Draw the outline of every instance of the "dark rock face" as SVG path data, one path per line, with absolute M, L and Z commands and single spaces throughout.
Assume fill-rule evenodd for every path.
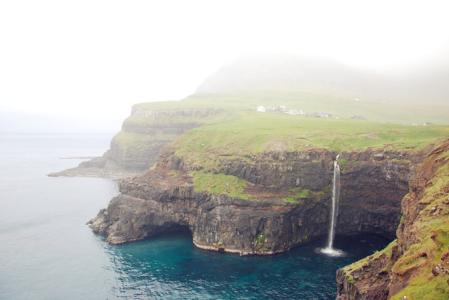
M 394 239 L 395 231 L 399 223 L 400 211 L 400 202 L 402 198 L 408 191 L 409 174 L 412 167 L 411 157 L 407 158 L 404 154 L 398 153 L 391 153 L 380 161 L 374 153 L 367 157 L 350 155 L 342 158 L 348 161 L 348 165 L 344 166 L 341 177 L 341 197 L 337 233 L 350 232 L 368 232 L 380 234 Z
M 360 270 L 353 272 L 351 280 L 347 280 L 345 272 L 341 269 L 337 270 L 336 278 L 338 291 L 337 296 L 337 300 L 364 299 L 387 299 L 388 295 L 388 285 L 390 281 L 390 275 L 385 271 L 385 267 L 388 263 L 392 254 L 390 253 L 382 253 L 381 255 L 372 259 Z M 360 288 L 359 282 L 363 282 L 363 288 Z M 397 247 L 393 246 L 394 251 L 396 251 Z
M 365 151 L 366 152 L 342 153 L 340 159 L 342 165 L 341 186 L 341 195 L 337 233 L 344 234 L 363 232 L 377 233 L 390 238 L 394 238 L 400 215 L 400 200 L 408 191 L 408 186 L 410 170 L 417 157 L 406 153 Z M 316 191 L 325 191 L 330 194 L 332 182 L 333 161 L 338 153 L 320 150 L 313 150 L 306 152 L 276 152 L 264 153 L 244 161 L 240 160 L 223 161 L 219 171 L 231 175 L 237 176 L 255 184 L 274 189 L 285 190 L 296 187 L 304 188 Z
M 326 187 L 331 185 L 333 162 L 337 154 L 328 151 L 318 150 L 312 150 L 305 152 L 268 152 L 248 157 L 244 160 L 240 159 L 226 160 L 222 160 L 220 164 L 219 172 L 239 177 L 257 185 L 261 185 L 267 188 L 282 189 L 301 187 L 313 190 L 322 190 Z
M 243 160 L 224 161 L 220 164 L 222 173 L 230 174 L 247 180 L 260 190 L 282 193 L 292 188 L 305 188 L 321 193 L 322 197 L 318 198 L 314 197 L 306 198 L 295 204 L 285 202 L 279 197 L 261 197 L 257 200 L 243 200 L 195 192 L 188 173 L 189 167 L 179 158 L 172 155 L 163 156 L 155 168 L 143 176 L 125 180 L 120 183 L 120 195 L 112 200 L 108 208 L 100 212 L 89 224 L 94 231 L 107 237 L 108 242 L 115 244 L 144 239 L 179 226 L 186 227 L 191 231 L 195 245 L 204 249 L 232 252 L 243 254 L 271 254 L 283 252 L 310 239 L 325 235 L 328 229 L 332 171 L 332 163 L 336 153 L 316 150 L 304 153 L 297 152 L 285 153 L 266 153 Z M 392 153 L 382 159 L 376 158 L 379 153 L 366 153 L 357 155 L 343 152 L 341 159 L 358 159 L 353 165 L 342 165 L 342 198 L 337 230 L 341 234 L 351 234 L 359 232 L 375 232 L 389 236 L 393 235 L 399 220 L 400 200 L 406 192 L 410 164 L 410 156 L 400 153 Z M 171 176 L 173 170 L 181 172 L 182 176 Z M 393 163 L 391 157 L 398 161 Z
M 107 237 L 108 243 L 117 244 L 147 238 L 176 226 L 183 226 L 188 227 L 192 234 L 195 245 L 205 249 L 238 253 L 243 254 L 272 254 L 285 251 L 298 244 L 307 240 L 311 237 L 323 234 L 327 230 L 319 225 L 326 222 L 326 206 L 309 199 L 300 207 L 291 205 L 279 200 L 252 201 L 233 199 L 223 196 L 217 196 L 194 192 L 192 185 L 187 182 L 173 184 L 162 169 L 158 169 L 156 174 L 146 174 L 152 177 L 152 181 L 144 181 L 140 178 L 123 181 L 120 186 L 121 195 L 113 199 L 107 209 L 100 211 L 97 217 L 90 222 L 90 226 L 94 231 Z
M 386 248 L 379 252 L 343 268 L 337 271 L 337 299 L 341 300 L 364 299 L 368 300 L 397 299 L 423 299 L 423 295 L 429 299 L 449 299 L 449 246 L 446 238 L 449 234 L 449 201 L 447 197 L 449 190 L 449 140 L 430 150 L 422 159 L 412 173 L 409 192 L 401 201 L 401 220 L 396 232 L 397 239 Z

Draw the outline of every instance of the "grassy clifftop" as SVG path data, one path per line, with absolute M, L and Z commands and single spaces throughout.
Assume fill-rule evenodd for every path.
M 268 91 L 266 92 L 241 92 L 238 94 L 196 94 L 188 97 L 180 101 L 170 101 L 152 102 L 136 104 L 133 110 L 154 111 L 162 111 L 186 109 L 208 109 L 213 108 L 225 111 L 229 114 L 238 111 L 254 111 L 257 106 L 262 105 L 267 107 L 283 105 L 290 109 L 302 109 L 305 113 L 322 112 L 326 112 L 341 118 L 350 118 L 354 116 L 362 116 L 369 121 L 377 122 L 407 124 L 429 122 L 440 124 L 449 124 L 449 106 L 443 106 L 427 105 L 424 98 L 421 105 L 413 104 L 400 104 L 354 98 L 337 97 L 329 94 L 317 94 L 297 91 L 291 92 L 280 91 L 278 92 Z
M 384 148 L 394 150 L 416 150 L 441 139 L 449 136 L 449 126 L 442 125 L 422 126 L 416 126 L 345 119 L 329 118 L 325 119 L 301 116 L 293 116 L 277 113 L 244 112 L 229 120 L 196 128 L 183 135 L 176 143 L 177 154 L 188 162 L 203 165 L 211 164 L 215 159 L 222 157 L 237 156 L 242 157 L 267 151 L 294 151 L 319 148 L 338 152 L 363 150 L 369 148 Z
M 215 94 L 197 94 L 180 101 L 168 101 L 136 104 L 133 108 L 132 113 L 124 122 L 121 131 L 111 143 L 111 150 L 105 156 L 106 168 L 111 165 L 126 170 L 147 170 L 157 159 L 167 145 L 174 144 L 177 154 L 189 162 L 212 167 L 218 158 L 236 156 L 243 160 L 245 156 L 266 151 L 300 150 L 314 148 L 320 148 L 338 151 L 364 149 L 370 147 L 388 147 L 396 149 L 415 149 L 449 135 L 449 119 L 449 107 L 403 106 L 365 100 L 314 94 L 302 92 L 258 92 L 221 95 Z M 260 105 L 268 111 L 264 113 L 255 111 Z

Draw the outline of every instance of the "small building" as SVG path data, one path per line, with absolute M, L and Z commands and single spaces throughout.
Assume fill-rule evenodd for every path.
M 325 112 L 315 112 L 317 113 L 313 113 L 312 116 L 318 118 L 328 118 L 332 117 L 332 114 Z
M 366 119 L 364 116 L 360 115 L 353 115 L 352 114 L 351 119 L 356 120 L 366 120 Z
M 284 105 L 279 105 L 278 110 L 281 112 L 287 112 L 287 107 Z
M 304 115 L 304 111 L 303 110 L 291 109 L 287 111 L 286 114 L 293 115 Z
M 258 106 L 256 109 L 257 112 L 261 112 L 265 113 L 266 112 L 266 108 L 263 106 Z

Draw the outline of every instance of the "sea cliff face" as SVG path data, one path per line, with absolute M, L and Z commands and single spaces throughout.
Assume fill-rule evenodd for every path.
M 201 171 L 201 167 L 187 163 L 171 151 L 162 155 L 154 168 L 142 176 L 120 181 L 120 195 L 113 199 L 107 209 L 102 210 L 89 224 L 93 231 L 105 236 L 110 243 L 117 244 L 148 238 L 167 231 L 183 228 L 190 230 L 195 246 L 205 249 L 238 253 L 242 255 L 253 254 L 265 255 L 283 252 L 309 240 L 326 234 L 328 229 L 333 161 L 337 153 L 325 150 L 311 150 L 303 152 L 266 152 L 242 158 L 222 158 L 213 172 L 237 179 L 246 184 L 241 196 L 199 189 L 195 173 Z M 399 222 L 400 200 L 408 190 L 408 178 L 415 156 L 405 152 L 366 151 L 341 153 L 342 183 L 341 213 L 338 220 L 337 234 L 351 234 L 363 232 L 373 232 L 392 237 Z
M 210 108 L 178 108 L 174 106 L 169 106 L 170 102 L 161 102 L 164 104 L 160 107 L 157 103 L 140 104 L 134 105 L 131 114 L 124 122 L 121 130 L 111 141 L 110 148 L 102 157 L 98 157 L 88 161 L 82 162 L 78 167 L 50 174 L 50 176 L 84 176 L 103 177 L 122 178 L 144 173 L 156 162 L 166 146 L 172 142 L 178 137 L 187 131 L 200 126 L 206 122 L 209 122 L 222 117 L 223 110 Z
M 337 271 L 338 299 L 344 300 L 351 299 L 448 299 L 449 295 L 449 151 L 449 140 L 433 149 L 417 167 L 411 180 L 409 193 L 402 199 L 402 217 L 396 233 L 397 239 L 386 248 L 362 260 Z

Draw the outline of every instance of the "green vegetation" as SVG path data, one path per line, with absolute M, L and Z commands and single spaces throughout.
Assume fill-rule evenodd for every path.
M 173 140 L 176 136 L 172 134 L 153 134 L 151 135 L 140 133 L 122 131 L 116 135 L 113 140 L 115 143 L 119 144 L 121 148 L 125 151 L 134 147 L 142 146 L 143 147 L 155 141 L 169 141 Z
M 371 260 L 373 260 L 377 259 L 383 255 L 387 256 L 389 259 L 392 255 L 392 250 L 397 244 L 397 240 L 394 240 L 382 250 L 381 251 L 377 251 L 371 255 L 342 268 L 342 270 L 345 274 L 349 281 L 349 279 L 353 280 L 352 273 L 356 270 L 360 269 L 367 265 Z
M 449 223 L 447 217 L 449 214 L 449 208 L 447 205 L 447 192 L 449 189 L 449 153 L 440 154 L 440 159 L 446 162 L 437 170 L 435 175 L 431 181 L 431 184 L 427 186 L 423 197 L 420 201 L 420 205 L 426 205 L 426 208 L 421 211 L 420 217 L 413 226 L 416 237 L 419 242 L 411 246 L 407 250 L 398 260 L 393 267 L 393 272 L 400 274 L 404 274 L 410 272 L 419 268 L 419 272 L 415 272 L 404 289 L 395 294 L 391 299 L 402 299 L 404 295 L 409 299 L 415 300 L 418 299 L 446 299 L 449 294 L 449 274 L 440 274 L 437 276 L 432 275 L 432 269 L 441 262 L 444 254 L 449 252 Z M 438 209 L 438 213 L 434 213 Z
M 267 241 L 267 239 L 263 233 L 261 233 L 257 235 L 255 239 L 255 246 L 256 248 L 260 248 L 264 246 Z
M 215 195 L 224 195 L 228 196 L 232 198 L 238 198 L 244 200 L 249 200 L 253 198 L 245 192 L 248 183 L 246 181 L 234 176 L 229 175 L 209 173 L 197 171 L 192 173 L 193 183 L 195 191 L 200 192 L 206 192 Z
M 437 152 L 423 163 L 423 168 L 428 168 L 436 164 L 440 164 L 429 183 L 425 187 L 424 194 L 410 194 L 405 197 L 420 197 L 419 205 L 424 206 L 413 223 L 408 225 L 407 231 L 413 235 L 412 240 L 406 242 L 413 242 L 396 261 L 392 260 L 392 250 L 398 241 L 393 242 L 384 249 L 343 268 L 343 271 L 349 283 L 354 282 L 353 272 L 367 266 L 369 262 L 385 254 L 389 260 L 384 270 L 392 273 L 394 277 L 404 279 L 404 287 L 390 298 L 394 300 L 401 300 L 406 298 L 410 300 L 426 299 L 431 300 L 445 300 L 449 294 L 449 275 L 447 271 L 449 263 L 449 226 L 448 218 L 449 212 L 447 193 L 449 189 L 449 151 L 444 152 Z M 401 225 L 405 222 L 407 215 L 401 217 Z M 435 268 L 441 270 L 434 273 Z
M 321 199 L 327 194 L 329 194 L 330 190 L 322 191 L 312 191 L 308 189 L 302 188 L 294 188 L 289 190 L 289 195 L 283 198 L 284 201 L 288 203 L 297 204 L 301 202 L 301 200 L 308 199 L 320 200 Z
M 303 199 L 309 198 L 312 192 L 310 191 L 311 190 L 298 188 L 299 189 L 292 189 L 289 191 L 290 195 L 282 199 L 285 201 L 289 203 L 299 203 L 300 200 Z
M 169 143 L 179 136 L 180 129 L 201 126 L 184 134 L 176 144 L 176 153 L 190 163 L 198 165 L 206 170 L 215 171 L 219 160 L 237 158 L 241 160 L 247 159 L 251 155 L 266 151 L 301 150 L 315 148 L 322 148 L 336 151 L 349 150 L 362 150 L 368 148 L 417 149 L 437 140 L 449 136 L 449 127 L 441 125 L 421 126 L 425 122 L 449 124 L 449 107 L 436 107 L 391 104 L 337 97 L 293 91 L 247 93 L 220 95 L 213 94 L 193 95 L 181 101 L 168 101 L 136 104 L 133 108 L 134 113 L 124 122 L 124 130 L 115 140 L 120 149 L 126 153 L 144 153 L 146 145 L 156 141 Z M 302 110 L 306 113 L 323 112 L 331 114 L 331 118 L 317 118 L 310 116 L 295 116 L 278 112 L 256 113 L 256 107 L 260 105 L 267 107 L 278 107 L 283 104 L 287 109 Z M 352 120 L 353 116 L 363 116 L 366 120 Z M 173 132 L 164 135 L 156 132 Z M 346 162 L 342 161 L 341 165 L 345 168 Z
M 207 94 L 193 95 L 181 101 L 171 101 L 144 103 L 138 104 L 134 106 L 134 110 L 161 111 L 185 109 L 200 109 L 211 108 L 224 110 L 228 113 L 243 112 L 253 112 L 257 106 L 262 105 L 266 107 L 271 106 L 285 105 L 289 109 L 301 109 L 307 113 L 320 112 L 326 112 L 344 119 L 348 119 L 354 116 L 363 116 L 366 120 L 374 122 L 408 124 L 430 122 L 437 124 L 449 124 L 449 106 L 434 107 L 425 104 L 420 105 L 412 104 L 399 104 L 371 101 L 366 100 L 356 101 L 352 98 L 336 97 L 331 95 L 307 93 L 298 91 L 281 91 L 277 92 L 262 92 L 231 94 Z
M 175 135 L 165 134 L 155 134 L 151 135 L 131 132 L 121 131 L 113 138 L 112 143 L 111 149 L 115 152 L 116 157 L 120 157 L 124 161 L 128 160 L 132 160 L 144 158 L 151 156 L 156 150 L 157 152 L 161 144 L 165 144 L 173 141 L 176 137 Z
M 239 118 L 196 128 L 185 134 L 178 141 L 176 154 L 191 163 L 198 163 L 212 169 L 221 157 L 235 156 L 242 157 L 266 151 L 293 151 L 318 148 L 339 151 L 363 150 L 369 148 L 418 149 L 445 137 L 449 136 L 449 126 L 416 126 L 376 123 L 364 121 L 333 119 L 322 119 L 271 113 L 248 112 L 240 114 Z

